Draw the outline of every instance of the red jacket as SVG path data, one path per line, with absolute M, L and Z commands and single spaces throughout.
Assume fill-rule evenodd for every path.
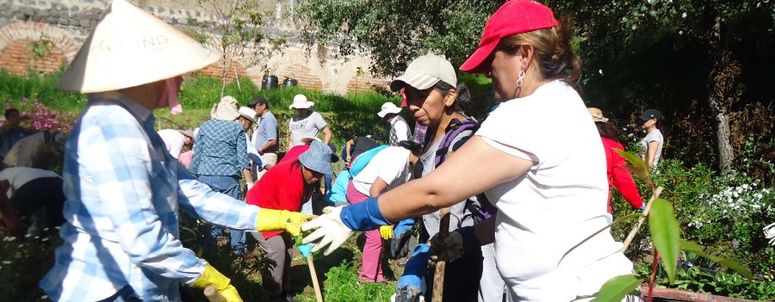
M 246 203 L 259 206 L 261 208 L 283 210 L 287 210 L 296 212 L 300 212 L 303 202 L 309 198 L 312 186 L 306 186 L 303 177 L 301 170 L 301 166 L 297 160 L 289 160 L 280 163 L 267 171 L 258 182 L 258 183 L 247 192 L 246 199 Z M 267 239 L 282 233 L 284 231 L 265 231 L 261 234 Z
M 611 197 L 611 190 L 613 186 L 635 210 L 642 207 L 643 202 L 636 185 L 626 165 L 626 160 L 615 151 L 624 149 L 623 145 L 612 139 L 601 136 L 605 152 L 607 165 L 607 173 L 609 186 L 608 205 L 608 211 L 612 214 Z

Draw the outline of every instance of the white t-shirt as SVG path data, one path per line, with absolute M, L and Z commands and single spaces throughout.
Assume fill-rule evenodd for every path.
M 596 292 L 605 281 L 617 275 L 631 272 L 631 264 L 619 251 L 622 245 L 614 241 L 609 231 L 602 232 L 563 257 L 572 247 L 612 221 L 607 209 L 608 184 L 606 178 L 606 162 L 603 147 L 596 128 L 583 102 L 575 90 L 558 80 L 541 85 L 532 95 L 504 102 L 488 116 L 477 133 L 492 147 L 518 157 L 533 161 L 533 166 L 525 175 L 494 187 L 486 192 L 487 196 L 498 208 L 495 238 L 496 260 L 499 271 L 513 293 L 527 300 L 538 299 L 548 301 L 570 300 L 578 294 Z
M 372 185 L 378 177 L 388 184 L 387 190 L 391 189 L 408 181 L 411 176 L 411 170 L 409 162 L 410 151 L 404 148 L 395 146 L 389 146 L 377 153 L 369 162 L 364 169 L 357 174 L 352 180 L 354 188 L 362 194 L 369 195 L 369 191 Z
M 184 135 L 176 130 L 170 129 L 164 129 L 158 131 L 159 136 L 161 137 L 166 146 L 167 150 L 173 157 L 177 159 L 181 152 L 181 150 L 184 144 Z
M 641 158 L 645 160 L 645 156 L 648 149 L 648 144 L 655 141 L 659 143 L 654 159 L 652 167 L 656 167 L 661 157 L 661 153 L 663 148 L 664 142 L 663 135 L 659 129 L 655 129 L 654 131 L 648 132 L 646 136 L 638 142 L 642 150 L 641 154 Z
M 295 146 L 304 144 L 300 139 L 307 137 L 317 137 L 320 131 L 326 128 L 327 124 L 320 114 L 317 112 L 313 112 L 305 118 L 301 119 L 295 116 L 289 120 L 289 130 L 291 134 L 291 144 L 290 148 Z
M 41 178 L 61 178 L 60 176 L 52 171 L 41 169 L 22 167 L 10 167 L 0 171 L 0 181 L 6 180 L 11 185 L 6 193 L 9 198 L 13 195 L 14 192 L 30 181 Z

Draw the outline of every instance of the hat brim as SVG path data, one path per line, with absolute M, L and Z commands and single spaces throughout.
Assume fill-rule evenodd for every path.
M 397 114 L 401 112 L 402 108 L 398 107 L 395 108 L 385 109 L 384 109 L 377 113 L 377 114 L 380 118 L 384 118 L 387 114 Z
M 390 85 L 391 91 L 396 92 L 400 90 L 406 86 L 410 86 L 418 90 L 425 90 L 432 87 L 438 83 L 441 79 L 430 75 L 424 74 L 417 74 L 413 75 L 405 74 L 391 81 Z
M 257 121 L 252 117 L 250 117 L 246 115 L 242 114 L 240 114 L 240 116 L 245 118 L 249 120 L 251 123 L 255 123 Z
M 480 45 L 468 59 L 461 65 L 459 69 L 463 72 L 470 73 L 484 73 L 488 68 L 482 63 L 485 63 L 501 39 L 494 39 L 488 43 L 484 45 Z
M 191 130 L 180 130 L 180 129 L 176 131 L 185 136 L 187 136 L 193 138 L 194 136 L 193 131 Z
M 641 115 L 640 114 L 639 119 L 644 122 L 654 118 L 649 115 Z M 656 119 L 655 116 L 654 119 Z
M 89 93 L 109 91 L 138 86 L 170 78 L 203 68 L 214 63 L 221 57 L 219 53 L 202 45 L 165 22 L 125 1 L 113 1 L 110 12 L 95 27 L 81 47 L 73 60 L 60 78 L 58 85 L 61 90 Z
M 308 109 L 314 106 L 314 102 L 308 101 L 306 103 L 302 104 L 291 104 L 289 107 L 289 109 Z

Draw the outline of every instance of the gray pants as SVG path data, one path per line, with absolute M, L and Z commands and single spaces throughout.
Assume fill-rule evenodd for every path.
M 285 294 L 290 285 L 290 278 L 291 254 L 293 250 L 293 241 L 290 236 L 285 232 L 279 235 L 274 236 L 266 240 L 259 231 L 258 233 L 250 232 L 258 243 L 259 248 L 266 254 L 268 264 L 265 270 L 262 272 L 263 286 L 268 292 L 271 298 Z

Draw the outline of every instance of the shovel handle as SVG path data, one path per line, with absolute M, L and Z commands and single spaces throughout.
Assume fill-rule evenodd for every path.
M 432 302 L 442 302 L 443 296 L 445 273 L 446 261 L 440 260 L 435 265 L 435 271 L 433 279 L 433 289 Z M 445 207 L 440 210 L 440 216 L 439 239 L 445 239 L 449 234 L 450 211 L 450 207 Z
M 210 285 L 203 290 L 205 296 L 208 300 L 210 302 L 226 302 L 226 300 L 214 286 Z

